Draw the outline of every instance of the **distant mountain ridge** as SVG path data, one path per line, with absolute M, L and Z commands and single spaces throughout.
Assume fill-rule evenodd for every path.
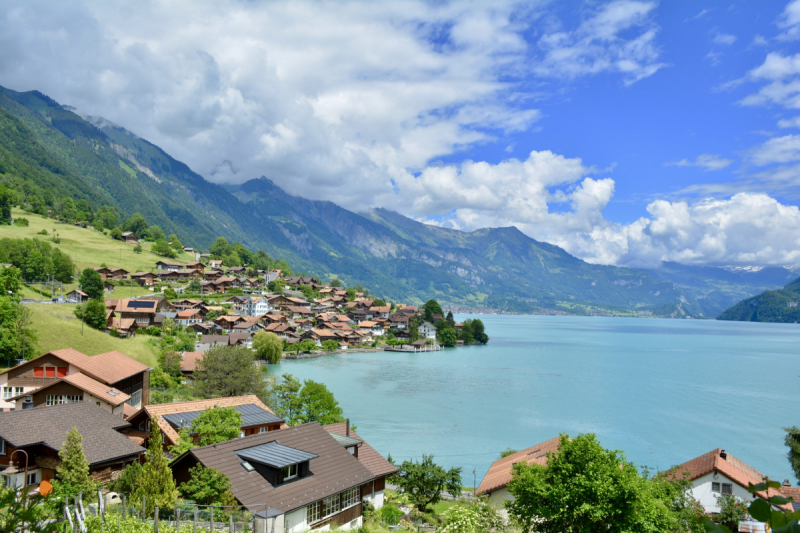
M 782 289 L 776 290 L 768 290 L 758 295 L 739 302 L 719 315 L 717 320 L 764 322 L 800 323 L 800 278 L 796 278 Z
M 763 269 L 753 272 L 669 264 L 655 271 L 588 264 L 556 246 L 534 240 L 515 228 L 489 228 L 466 232 L 422 224 L 387 209 L 374 209 L 359 215 L 330 202 L 314 201 L 290 195 L 264 176 L 237 186 L 212 184 L 155 145 L 100 117 L 82 117 L 37 91 L 21 93 L 0 87 L 0 179 L 24 190 L 33 190 L 59 198 L 70 196 L 87 200 L 92 206 L 111 205 L 127 216 L 140 211 L 151 224 L 157 224 L 168 234 L 174 232 L 186 244 L 207 249 L 218 235 L 287 260 L 295 270 L 327 278 L 337 276 L 349 283 L 361 283 L 387 298 L 412 302 L 434 297 L 447 305 L 472 310 L 487 309 L 518 312 L 635 312 L 665 316 L 713 316 L 744 297 L 784 285 L 792 274 L 786 269 Z

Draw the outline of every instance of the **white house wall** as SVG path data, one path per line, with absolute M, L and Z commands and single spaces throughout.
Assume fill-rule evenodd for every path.
M 715 473 L 710 473 L 692 481 L 693 487 L 691 490 L 693 497 L 698 500 L 707 512 L 712 513 L 718 513 L 720 508 L 716 500 L 716 496 L 721 496 L 721 492 L 719 493 L 712 492 L 712 482 L 729 483 L 732 485 L 732 493 L 740 499 L 746 502 L 751 502 L 753 498 L 746 488 L 731 480 L 721 473 L 716 473 L 717 479 L 714 478 Z
M 505 501 L 513 501 L 514 497 L 508 492 L 506 488 L 502 488 L 495 491 L 488 495 L 488 501 L 499 513 L 504 521 L 508 522 L 508 512 L 505 507 Z
M 301 508 L 284 515 L 285 526 L 284 529 L 285 533 L 298 533 L 309 529 L 307 522 L 307 511 L 305 506 Z

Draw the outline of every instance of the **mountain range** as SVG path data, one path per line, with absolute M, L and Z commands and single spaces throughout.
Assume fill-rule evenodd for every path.
M 634 312 L 662 316 L 713 317 L 736 302 L 763 291 L 780 288 L 796 276 L 785 268 L 726 269 L 665 263 L 660 269 L 652 270 L 590 264 L 553 245 L 534 240 L 513 227 L 461 231 L 423 224 L 388 209 L 373 209 L 357 214 L 330 202 L 314 201 L 290 195 L 265 176 L 232 187 L 211 183 L 151 143 L 101 117 L 83 116 L 37 91 L 19 92 L 0 87 L 0 179 L 14 188 L 44 197 L 84 199 L 95 208 L 108 204 L 127 217 L 137 211 L 168 234 L 176 233 L 184 244 L 207 249 L 218 236 L 266 251 L 270 256 L 287 260 L 295 271 L 328 279 L 335 276 L 350 284 L 361 283 L 374 293 L 396 301 L 419 302 L 432 297 L 455 309 L 523 312 L 610 313 Z
M 746 299 L 736 304 L 719 315 L 718 320 L 796 323 L 800 322 L 800 277 L 778 290 L 767 290 L 758 295 Z

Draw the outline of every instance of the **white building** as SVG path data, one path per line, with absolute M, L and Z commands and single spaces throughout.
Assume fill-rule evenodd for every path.
M 436 331 L 437 333 L 436 327 L 432 324 L 426 321 L 419 327 L 419 333 L 425 338 L 433 340 L 436 340 Z

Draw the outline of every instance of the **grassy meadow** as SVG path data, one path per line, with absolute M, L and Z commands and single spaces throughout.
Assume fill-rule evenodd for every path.
M 151 367 L 155 367 L 157 362 L 155 349 L 148 341 L 153 338 L 143 334 L 127 339 L 118 338 L 85 326 L 81 332 L 81 322 L 73 316 L 74 305 L 66 304 L 32 304 L 25 306 L 33 311 L 30 324 L 35 328 L 38 337 L 36 355 L 40 355 L 52 350 L 67 348 L 73 348 L 88 355 L 94 355 L 115 350 L 119 351 Z

